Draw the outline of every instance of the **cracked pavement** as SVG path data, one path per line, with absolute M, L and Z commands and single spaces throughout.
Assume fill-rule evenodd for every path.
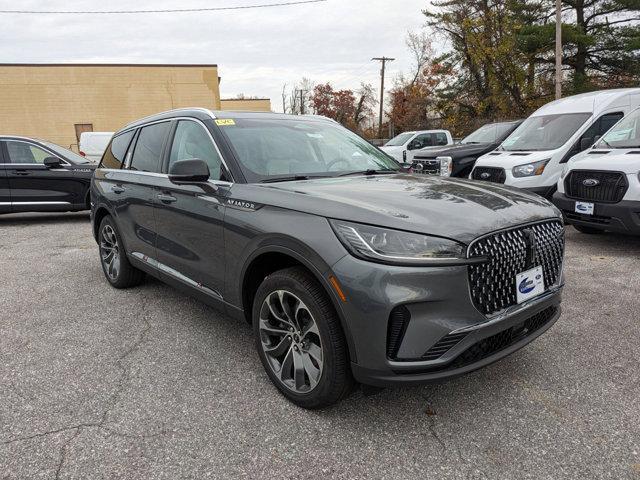
M 480 478 L 522 479 L 597 478 L 640 479 L 640 321 L 640 239 L 617 235 L 585 236 L 568 227 L 564 312 L 558 323 L 530 346 L 487 368 L 443 384 L 386 391 L 367 397 L 359 391 L 337 406 L 318 412 L 307 412 L 288 403 L 270 384 L 255 353 L 250 328 L 160 283 L 149 279 L 141 286 L 127 291 L 111 289 L 103 277 L 86 214 L 24 214 L 0 216 L 0 479 L 303 478 Z

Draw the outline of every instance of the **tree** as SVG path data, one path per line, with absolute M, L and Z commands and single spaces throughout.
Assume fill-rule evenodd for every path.
M 413 59 L 412 68 L 408 76 L 401 74 L 394 80 L 394 86 L 390 92 L 388 117 L 395 130 L 400 131 L 427 128 L 431 118 L 439 116 L 437 101 L 439 97 L 439 91 L 449 82 L 450 70 L 442 63 L 440 58 L 435 58 L 431 42 L 426 32 L 422 31 L 418 33 L 411 32 L 407 35 L 406 44 Z
M 636 85 L 640 79 L 640 0 L 563 0 L 563 64 L 569 69 L 570 91 L 575 93 L 601 87 L 619 87 Z M 554 22 L 555 7 L 553 0 L 547 0 L 540 5 L 547 13 L 540 22 L 524 27 L 521 36 L 536 39 L 538 60 L 549 69 L 554 62 Z M 523 50 L 531 46 L 525 42 Z
M 330 83 L 316 85 L 310 98 L 313 110 L 316 114 L 325 116 L 333 119 L 352 130 L 363 131 L 364 122 L 373 115 L 373 108 L 376 104 L 375 93 L 371 85 L 365 84 L 361 84 L 360 89 L 355 93 L 350 89 L 334 90 Z

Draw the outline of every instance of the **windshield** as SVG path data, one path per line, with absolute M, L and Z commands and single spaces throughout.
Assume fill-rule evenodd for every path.
M 507 151 L 531 151 L 552 150 L 560 147 L 565 144 L 580 127 L 591 117 L 591 113 L 571 113 L 567 114 L 546 115 L 529 117 L 502 143 L 501 148 Z
M 85 158 L 75 153 L 56 144 L 50 142 L 44 141 L 40 142 L 49 148 L 59 155 L 73 163 L 78 164 L 83 164 L 92 163 Z
M 218 121 L 219 128 L 232 146 L 245 176 L 249 182 L 267 181 L 279 177 L 310 176 L 336 176 L 350 172 L 367 171 L 397 171 L 401 168 L 397 162 L 357 135 L 332 122 L 300 118 L 293 116 L 289 119 L 279 118 L 275 119 L 239 118 L 229 121 Z
M 489 124 L 481 127 L 476 130 L 463 139 L 460 143 L 463 144 L 486 143 L 493 143 L 496 139 L 496 124 Z
M 405 144 L 414 134 L 412 133 L 402 133 L 387 142 L 384 146 L 400 146 Z
M 597 148 L 640 148 L 640 109 L 636 109 L 611 128 L 596 145 Z

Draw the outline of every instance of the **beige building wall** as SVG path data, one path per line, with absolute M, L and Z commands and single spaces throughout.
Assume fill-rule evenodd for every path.
M 217 65 L 0 65 L 0 134 L 12 134 L 39 137 L 68 148 L 77 143 L 74 124 L 93 124 L 93 131 L 114 131 L 132 121 L 151 114 L 180 107 L 201 107 L 220 110 L 219 79 Z
M 271 108 L 270 99 L 221 99 L 220 103 L 222 110 L 235 111 L 259 111 L 270 112 Z

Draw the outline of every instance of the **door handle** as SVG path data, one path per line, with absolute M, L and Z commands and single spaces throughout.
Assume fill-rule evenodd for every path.
M 125 188 L 120 186 L 116 186 L 111 186 L 111 190 L 113 193 L 120 194 L 124 192 L 125 192 Z
M 163 193 L 159 194 L 158 193 L 157 197 L 161 202 L 166 203 L 172 203 L 177 201 L 177 198 L 171 195 L 167 194 L 161 194 Z
M 15 173 L 17 175 L 25 176 L 29 175 L 29 171 L 25 170 L 15 170 L 14 174 Z

